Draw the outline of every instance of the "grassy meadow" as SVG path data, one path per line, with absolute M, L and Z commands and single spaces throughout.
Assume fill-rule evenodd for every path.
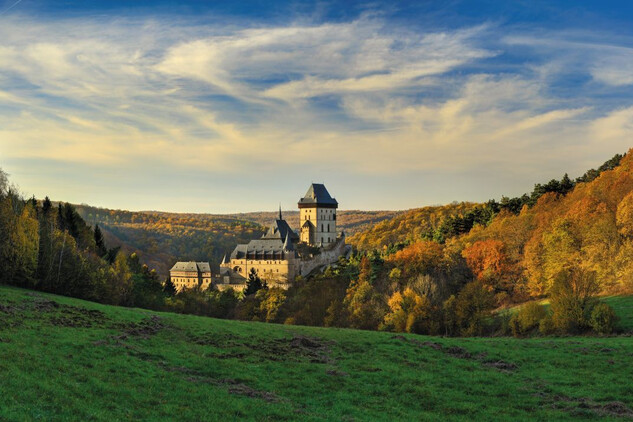
M 444 338 L 342 329 L 290 326 L 222 320 L 110 306 L 0 286 L 0 419 L 12 421 L 49 420 L 71 421 L 152 420 L 294 420 L 311 421 L 334 420 L 578 420 L 602 418 L 616 420 L 633 418 L 633 339 L 629 336 L 514 339 L 510 338 Z M 606 299 L 619 312 L 624 330 L 633 330 L 633 299 L 615 297 Z

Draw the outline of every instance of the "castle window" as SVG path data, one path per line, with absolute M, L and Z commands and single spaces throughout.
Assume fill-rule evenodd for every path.
M 330 226 L 328 223 L 327 228 L 328 233 L 330 230 Z

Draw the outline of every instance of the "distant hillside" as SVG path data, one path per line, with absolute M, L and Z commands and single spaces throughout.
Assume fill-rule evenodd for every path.
M 479 204 L 464 202 L 440 206 L 430 206 L 399 213 L 391 218 L 374 225 L 366 225 L 361 229 L 357 230 L 347 241 L 360 250 L 366 250 L 381 249 L 391 244 L 418 241 L 435 231 L 446 218 L 457 215 L 463 215 L 474 208 Z
M 157 270 L 162 276 L 166 276 L 170 267 L 178 260 L 196 260 L 209 261 L 216 269 L 224 253 L 230 253 L 236 245 L 260 237 L 268 224 L 278 216 L 278 212 L 257 212 L 223 215 L 217 214 L 174 213 L 150 211 L 131 211 L 104 209 L 83 204 L 75 206 L 79 214 L 91 225 L 99 224 L 109 247 L 121 246 L 125 251 L 138 253 L 143 263 Z M 402 213 L 401 211 L 347 211 L 343 210 L 338 213 L 339 230 L 344 230 L 348 235 L 370 227 L 374 224 L 391 218 Z M 292 227 L 299 228 L 299 211 L 284 211 L 283 215 Z
M 532 206 L 524 205 L 518 213 L 502 212 L 494 218 L 489 225 L 475 227 L 468 234 L 455 240 L 455 247 L 461 250 L 477 278 L 488 283 L 498 290 L 506 289 L 516 296 L 528 294 L 535 296 L 547 294 L 561 273 L 572 271 L 581 271 L 594 277 L 603 292 L 633 291 L 633 155 L 630 151 L 623 157 L 619 155 L 608 161 L 598 171 L 592 170 L 572 184 L 563 195 L 556 190 L 542 194 Z
M 183 214 L 160 212 L 136 212 L 98 208 L 85 205 L 76 205 L 77 212 L 91 225 L 98 224 L 102 229 L 106 243 L 110 247 L 120 246 L 128 252 L 138 252 L 142 262 L 157 270 L 162 276 L 166 276 L 170 267 L 178 260 L 186 260 L 209 261 L 217 268 L 224 254 L 231 251 L 235 245 L 260 237 L 265 229 L 255 222 L 228 216 L 204 214 Z
M 380 222 L 388 220 L 405 212 L 406 211 L 371 211 L 349 210 L 337 210 L 337 226 L 339 230 L 344 230 L 348 237 L 353 234 L 367 229 Z M 273 219 L 277 218 L 278 212 L 253 212 L 247 213 L 230 214 L 226 216 L 255 222 L 263 226 L 268 225 Z M 283 216 L 292 228 L 299 228 L 299 211 L 283 211 Z

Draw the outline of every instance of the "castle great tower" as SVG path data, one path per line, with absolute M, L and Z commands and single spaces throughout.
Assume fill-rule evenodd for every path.
M 336 221 L 336 211 L 338 207 L 338 203 L 336 199 L 332 198 L 323 184 L 317 184 L 313 183 L 308 190 L 304 197 L 299 200 L 298 205 L 300 212 L 300 223 L 301 227 L 300 240 L 312 246 L 327 246 L 336 242 L 337 238 Z

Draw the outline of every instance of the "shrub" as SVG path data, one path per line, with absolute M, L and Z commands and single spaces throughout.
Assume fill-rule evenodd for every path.
M 539 332 L 543 335 L 550 335 L 554 333 L 556 329 L 551 313 L 550 315 L 549 313 L 540 321 L 539 326 Z
M 514 315 L 510 318 L 509 323 L 509 327 L 513 336 L 515 337 L 519 337 L 523 335 L 523 333 L 518 320 L 518 315 Z
M 524 335 L 538 328 L 542 319 L 546 317 L 546 312 L 544 307 L 537 302 L 529 302 L 521 307 L 516 315 L 514 315 L 510 321 L 510 327 L 514 336 L 516 337 Z
M 555 279 L 550 292 L 551 307 L 553 314 L 553 322 L 557 330 L 563 333 L 576 333 L 590 327 L 589 317 L 597 301 L 595 297 L 600 289 L 599 284 L 596 279 L 596 273 L 579 269 L 574 269 L 560 272 Z
M 455 313 L 457 324 L 460 330 L 460 334 L 464 336 L 474 336 L 482 334 L 485 320 L 490 314 L 494 306 L 494 294 L 487 289 L 482 283 L 475 281 L 464 286 L 457 296 L 455 302 Z
M 619 319 L 612 307 L 605 303 L 599 303 L 593 308 L 590 319 L 591 326 L 594 331 L 599 334 L 609 334 L 613 332 L 616 324 Z

